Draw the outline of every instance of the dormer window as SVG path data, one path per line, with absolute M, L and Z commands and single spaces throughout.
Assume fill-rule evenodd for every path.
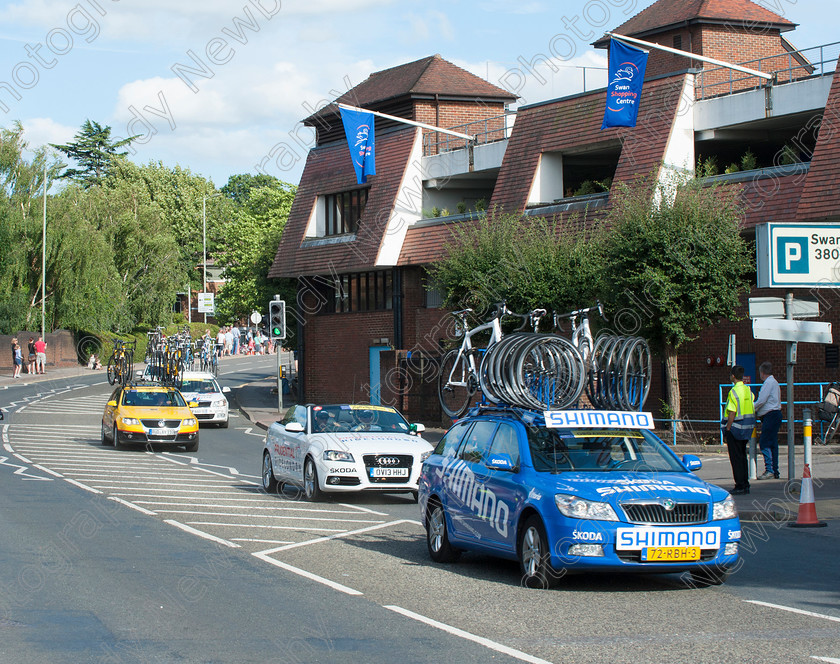
M 324 222 L 324 236 L 330 236 L 356 233 L 358 229 L 360 220 L 367 202 L 368 189 L 364 188 L 325 195 L 321 197 L 323 206 Z

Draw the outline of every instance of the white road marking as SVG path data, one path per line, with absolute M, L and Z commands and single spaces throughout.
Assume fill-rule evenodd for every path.
M 229 513 L 206 511 L 178 510 L 157 510 L 161 513 L 176 514 L 185 514 L 207 516 L 242 517 L 272 519 L 298 520 L 311 521 L 323 521 L 347 523 L 366 523 L 381 524 L 381 521 L 333 518 L 314 517 L 304 516 L 294 516 L 263 514 L 251 514 Z
M 238 505 L 207 503 L 192 503 L 191 505 L 197 507 L 211 508 L 230 509 L 272 510 L 277 511 L 294 511 L 317 514 L 335 514 L 351 516 L 357 516 L 356 512 L 351 512 L 339 510 L 316 509 L 318 508 L 309 509 L 302 507 L 290 507 L 271 505 Z M 184 506 L 183 501 L 177 502 L 147 501 L 136 501 L 137 503 L 150 505 L 163 506 Z M 239 498 L 221 498 L 220 496 L 219 500 L 226 500 L 248 502 L 266 502 L 259 499 Z
M 814 656 L 811 656 L 811 658 L 820 661 L 825 662 L 829 664 L 840 664 L 840 659 L 834 658 Z
M 344 585 L 331 581 L 325 578 L 279 561 L 261 553 L 253 553 L 252 555 L 272 565 L 317 582 L 349 595 L 360 596 L 364 594 L 361 592 Z
M 371 509 L 356 505 L 352 504 L 340 503 L 341 506 L 354 509 L 381 516 L 390 516 L 386 513 L 379 512 Z
M 313 527 L 293 526 L 268 525 L 225 523 L 201 521 L 191 521 L 188 523 L 195 525 L 215 526 L 226 527 L 242 527 L 268 529 L 277 529 L 303 531 L 311 531 L 332 532 L 341 533 L 346 531 L 339 529 L 333 529 Z
M 44 472 L 57 478 L 64 478 L 61 474 L 42 466 L 38 464 L 33 464 L 33 467 L 38 469 Z
M 190 526 L 174 520 L 164 520 L 165 523 L 172 525 L 180 529 L 203 538 L 222 544 L 231 548 L 241 548 L 241 545 L 229 541 L 209 534 L 197 529 L 190 527 Z
M 774 608 L 806 616 L 819 618 L 840 623 L 840 617 L 837 617 L 785 606 L 753 600 L 743 600 L 746 602 L 761 606 Z
M 518 650 L 451 626 L 394 605 L 384 605 L 385 608 L 405 616 L 454 635 L 467 640 L 474 642 L 501 653 L 532 664 L 552 664 L 546 660 L 533 656 Z
M 81 483 L 66 477 L 63 479 L 67 482 L 85 490 L 95 494 L 102 494 L 103 492 L 97 489 L 93 488 Z
M 246 538 L 231 538 L 232 541 L 251 542 L 258 543 L 281 544 L 292 543 L 288 541 L 270 540 L 264 539 Z
M 123 499 L 113 496 L 109 496 L 108 499 L 119 503 L 144 514 L 152 516 L 156 516 L 156 513 L 150 510 L 148 510 Z
M 400 524 L 406 522 L 406 520 L 398 520 L 378 525 L 341 533 L 339 534 L 322 537 L 315 539 L 302 542 L 293 543 L 273 549 L 262 552 L 267 555 L 282 551 L 327 541 L 334 539 L 372 531 Z

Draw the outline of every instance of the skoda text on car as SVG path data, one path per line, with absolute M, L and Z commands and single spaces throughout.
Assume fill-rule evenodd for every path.
M 199 439 L 198 422 L 184 398 L 177 389 L 153 384 L 129 384 L 115 389 L 105 407 L 102 419 L 101 439 L 102 445 L 113 444 L 117 449 L 126 444 L 138 444 L 183 445 L 189 453 L 198 451 Z
M 267 432 L 263 453 L 262 480 L 265 491 L 274 491 L 278 482 L 301 485 L 307 500 L 317 500 L 323 492 L 349 492 L 368 491 L 416 493 L 422 461 L 431 453 L 433 447 L 418 435 L 425 428 L 420 424 L 409 424 L 395 409 L 383 406 L 347 404 L 318 406 L 310 404 L 291 407 L 282 420 L 271 425 Z
M 228 427 L 229 413 L 229 404 L 225 395 L 231 391 L 229 387 L 221 388 L 212 373 L 185 371 L 182 376 L 182 381 L 179 390 L 188 402 L 195 402 L 197 406 L 190 408 L 200 423 L 214 423 L 223 428 Z
M 476 408 L 451 427 L 423 465 L 419 487 L 419 501 L 431 558 L 437 562 L 455 561 L 463 549 L 519 560 L 525 584 L 532 587 L 551 587 L 568 572 L 589 571 L 652 573 L 689 572 L 696 585 L 722 584 L 736 563 L 741 529 L 733 498 L 724 490 L 702 480 L 692 472 L 702 466 L 696 455 L 679 458 L 652 432 L 653 420 L 649 413 L 597 411 L 549 411 L 542 413 L 503 408 Z

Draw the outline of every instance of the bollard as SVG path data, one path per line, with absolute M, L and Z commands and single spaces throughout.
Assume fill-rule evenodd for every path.
M 749 479 L 752 480 L 757 480 L 757 439 L 756 428 L 753 428 L 749 443 L 748 461 Z
M 811 466 L 812 462 L 812 426 L 811 413 L 810 409 L 805 408 L 803 411 L 803 433 L 804 435 L 803 442 L 804 464 Z

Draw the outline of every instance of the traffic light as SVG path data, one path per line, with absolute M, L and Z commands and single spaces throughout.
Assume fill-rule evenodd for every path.
M 269 305 L 269 336 L 271 341 L 278 340 L 282 340 L 286 338 L 286 328 L 285 301 L 279 300 L 272 300 Z

